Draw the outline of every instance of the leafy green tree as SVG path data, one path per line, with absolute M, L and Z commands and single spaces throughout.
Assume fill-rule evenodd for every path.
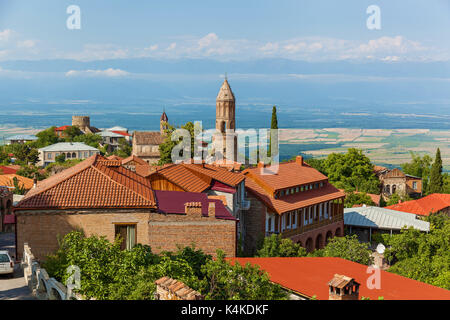
M 396 192 L 397 193 L 392 194 L 386 204 L 386 206 L 390 206 L 396 204 L 400 203 L 398 202 L 403 202 L 408 201 L 413 199 L 408 195 L 406 194 L 401 195 Z
M 31 147 L 27 144 L 14 144 L 14 152 L 13 150 L 14 155 L 18 161 L 24 164 L 35 164 L 39 159 L 39 153 L 36 149 Z
M 347 208 L 351 208 L 355 205 L 362 205 L 364 204 L 370 206 L 374 206 L 376 205 L 373 201 L 371 197 L 365 193 L 359 193 L 349 192 L 351 193 L 346 193 L 346 196 L 344 202 L 344 206 Z
M 335 237 L 331 238 L 327 245 L 322 249 L 316 250 L 308 255 L 314 257 L 338 257 L 355 262 L 362 264 L 369 265 L 373 264 L 373 259 L 371 256 L 372 251 L 369 248 L 369 243 L 360 243 L 356 235 L 348 236 L 348 235 L 344 237 Z
M 32 179 L 36 178 L 39 181 L 43 180 L 47 178 L 47 176 L 44 172 L 40 171 L 37 167 L 33 165 L 28 165 L 30 166 L 23 166 L 15 173 L 18 175 Z
M 56 127 L 52 127 L 47 129 L 40 132 L 36 134 L 37 140 L 31 143 L 30 145 L 35 148 L 41 148 L 60 142 L 60 140 L 56 134 L 55 131 Z
M 271 125 L 270 129 L 278 129 L 278 125 L 277 114 L 276 106 L 273 106 L 272 112 Z M 268 155 L 271 156 L 272 156 L 272 148 L 271 150 L 272 140 L 270 135 L 270 143 L 268 147 Z M 278 134 L 276 134 L 276 140 L 278 140 Z
M 306 249 L 299 244 L 294 243 L 293 241 L 287 238 L 286 239 L 282 239 L 281 235 L 272 234 L 270 237 L 265 237 L 262 247 L 257 251 L 257 256 L 262 257 L 301 257 L 306 256 Z
M 164 165 L 162 164 L 172 163 L 172 159 L 171 156 L 173 148 L 183 139 L 181 138 L 177 141 L 172 141 L 172 132 L 176 129 L 173 125 L 168 124 L 166 131 L 166 137 L 163 143 L 159 147 L 160 155 L 160 159 L 157 165 Z M 192 122 L 188 122 L 180 128 L 188 130 L 191 136 L 191 159 L 194 155 L 194 144 L 195 140 L 194 129 L 194 125 Z
M 428 191 L 429 194 L 436 193 L 441 193 L 443 189 L 444 184 L 442 172 L 442 161 L 439 147 L 436 152 L 436 154 L 434 162 L 431 169 L 429 186 Z
M 450 219 L 446 214 L 439 213 L 433 214 L 426 218 L 431 224 L 429 233 L 422 232 L 411 227 L 402 229 L 400 234 L 395 234 L 389 238 L 387 249 L 384 254 L 386 258 L 392 264 L 388 271 L 410 278 L 444 288 L 450 290 Z
M 325 160 L 315 161 L 309 160 L 306 162 L 310 163 L 320 171 L 328 176 L 330 182 L 338 188 L 348 191 L 356 191 L 376 194 L 380 194 L 379 181 L 373 171 L 373 165 L 368 157 L 363 154 L 362 150 L 353 148 L 349 148 L 346 154 L 336 153 L 331 153 Z
M 327 159 L 310 158 L 308 159 L 306 159 L 305 162 L 309 165 L 323 174 L 327 175 L 327 172 L 325 166 L 325 160 Z
M 65 153 L 61 153 L 61 154 L 55 157 L 55 159 L 56 163 L 62 164 L 60 163 L 62 163 L 66 160 L 66 156 Z
M 121 138 L 117 141 L 119 142 L 119 146 L 118 149 L 113 152 L 113 154 L 123 158 L 127 158 L 127 157 L 131 156 L 132 151 L 132 147 L 125 138 Z
M 69 126 L 63 131 L 65 138 L 65 139 L 68 143 L 69 142 L 73 141 L 75 137 L 77 137 L 81 135 L 83 135 L 83 133 L 79 128 L 78 126 Z
M 286 294 L 280 286 L 271 282 L 267 273 L 260 270 L 258 266 L 254 266 L 247 264 L 244 266 L 238 263 L 232 264 L 225 260 L 225 256 L 223 252 L 218 250 L 216 260 L 210 260 L 202 267 L 205 277 L 201 282 L 201 292 L 205 292 L 205 299 L 222 300 L 282 300 L 287 298 Z
M 426 194 L 428 186 L 431 169 L 431 167 L 433 160 L 429 155 L 425 155 L 421 157 L 412 152 L 411 153 L 412 162 L 402 164 L 401 166 L 404 173 L 410 175 L 422 178 L 422 193 Z
M 26 189 L 24 187 L 23 183 L 20 183 L 17 177 L 14 177 L 13 180 L 14 189 L 13 192 L 14 194 L 23 195 L 26 193 Z
M 99 148 L 100 144 L 101 140 L 102 142 L 102 138 L 100 135 L 89 133 L 85 134 L 78 135 L 73 137 L 73 142 L 80 142 L 95 148 Z

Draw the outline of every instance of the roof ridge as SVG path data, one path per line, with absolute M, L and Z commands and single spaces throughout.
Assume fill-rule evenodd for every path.
M 42 181 L 50 184 L 47 186 L 43 186 L 41 191 L 40 188 L 43 184 L 37 185 L 36 188 L 30 190 L 21 201 L 21 202 L 29 199 L 35 196 L 47 191 L 68 180 L 74 176 L 86 170 L 92 166 L 96 161 L 98 157 L 103 157 L 97 153 L 89 158 L 77 164 L 72 167 L 66 169 Z M 67 170 L 71 171 L 68 174 Z M 67 174 L 67 176 L 63 175 Z M 78 170 L 76 169 L 81 168 Z
M 126 188 L 140 197 L 148 201 L 155 203 L 155 199 L 152 199 L 153 195 L 153 190 L 150 184 L 150 186 L 146 186 L 137 180 L 130 177 L 127 177 L 123 174 L 117 170 L 111 168 L 100 163 L 97 163 L 91 167 L 93 168 L 107 178 L 116 184 Z M 131 179 L 134 182 L 149 189 L 151 196 L 148 198 L 143 194 L 136 191 L 132 188 L 118 181 L 98 168 L 97 166 L 102 167 L 115 173 L 123 177 Z M 130 173 L 134 173 L 134 172 L 130 170 L 129 169 Z M 128 170 L 128 169 L 122 167 L 123 169 Z

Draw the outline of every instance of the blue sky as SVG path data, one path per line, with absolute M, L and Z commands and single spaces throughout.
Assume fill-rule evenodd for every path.
M 274 104 L 295 108 L 331 107 L 337 110 L 387 110 L 402 108 L 401 112 L 430 113 L 450 115 L 450 0 L 444 0 L 257 0 L 230 0 L 224 1 L 202 0 L 127 0 L 42 0 L 38 1 L 0 0 L 0 109 L 10 113 L 23 112 L 22 107 L 38 113 L 44 110 L 76 112 L 78 108 L 101 104 L 107 107 L 120 101 L 118 108 L 138 103 L 159 113 L 163 106 L 188 103 L 212 107 L 225 71 L 241 105 L 254 104 L 270 106 Z M 66 26 L 68 5 L 79 5 L 81 12 L 81 30 L 69 30 Z M 381 12 L 381 30 L 369 30 L 366 25 L 369 5 L 378 5 Z M 58 106 L 70 105 L 69 110 Z M 11 103 L 21 107 L 10 108 Z
M 0 60 L 65 58 L 85 61 L 121 58 L 150 57 L 162 59 L 207 58 L 222 60 L 246 60 L 264 58 L 281 58 L 310 61 L 337 61 L 346 60 L 369 61 L 446 61 L 450 58 L 450 0 L 411 1 L 357 0 L 333 1 L 268 0 L 224 1 L 199 0 L 187 1 L 145 1 L 141 0 L 125 1 L 96 0 L 84 1 L 41 0 L 37 2 L 18 0 L 0 0 Z M 66 25 L 66 8 L 73 3 L 81 8 L 81 30 L 67 30 Z M 381 8 L 381 30 L 368 30 L 366 26 L 366 7 L 375 4 Z

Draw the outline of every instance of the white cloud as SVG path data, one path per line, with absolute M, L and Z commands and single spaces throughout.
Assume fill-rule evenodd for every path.
M 6 30 L 0 31 L 0 41 L 8 41 L 12 34 L 12 30 L 8 29 L 4 29 Z
M 83 76 L 93 76 L 112 77 L 121 77 L 130 75 L 130 73 L 126 71 L 119 69 L 107 68 L 109 69 L 101 70 L 71 70 L 65 73 L 66 77 Z
M 32 48 L 36 45 L 36 41 L 32 40 L 24 40 L 22 41 L 18 41 L 17 43 L 17 47 L 22 48 Z
M 168 46 L 166 50 L 170 51 L 175 49 L 177 45 L 174 41 L 173 43 L 172 43 Z
M 145 50 L 154 51 L 158 49 L 160 47 L 156 44 L 154 45 L 152 45 L 146 48 L 143 49 Z

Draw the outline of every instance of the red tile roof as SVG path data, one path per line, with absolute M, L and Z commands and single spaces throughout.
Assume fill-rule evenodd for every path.
M 450 206 L 450 194 L 439 194 L 435 193 L 427 196 L 423 198 L 416 200 L 412 200 L 385 207 L 388 209 L 394 210 L 411 213 L 419 215 L 427 216 L 431 213 L 435 213 L 440 211 Z
M 65 209 L 78 208 L 155 208 L 155 202 L 151 186 L 150 181 L 127 169 L 120 166 L 107 166 L 111 160 L 107 160 L 99 155 L 95 155 L 82 162 L 55 175 L 43 181 L 35 188 L 30 190 L 19 203 L 15 210 L 21 210 L 45 208 Z
M 32 188 L 34 184 L 34 182 L 32 179 L 28 178 L 15 174 L 6 174 L 4 175 L 0 175 L 0 186 L 3 186 L 14 187 L 14 178 L 17 178 L 19 186 L 21 186 L 26 190 L 28 190 Z
M 129 163 L 133 161 L 134 162 L 137 164 L 144 165 L 145 165 L 149 164 L 142 159 L 134 155 L 132 155 L 122 160 L 122 165 L 128 164 Z
M 19 170 L 18 169 L 12 168 L 8 166 L 0 166 L 0 175 L 5 174 L 17 174 L 15 173 Z
M 72 126 L 70 125 L 66 125 L 59 127 L 55 128 L 55 131 L 63 131 Z
M 326 180 L 329 178 L 305 163 L 304 164 L 300 164 L 293 160 L 292 162 L 280 163 L 277 172 L 273 174 L 262 174 L 263 168 L 253 168 L 242 171 L 248 176 L 273 190 L 283 189 L 301 185 L 304 184 L 308 184 Z M 270 170 L 270 168 L 266 166 L 265 170 Z
M 381 289 L 369 289 L 366 284 L 369 276 L 373 275 L 367 272 L 367 266 L 340 258 L 330 257 L 302 257 L 300 258 L 233 258 L 229 259 L 234 263 L 236 261 L 241 264 L 249 263 L 258 265 L 268 273 L 271 281 L 300 294 L 309 297 L 316 295 L 318 300 L 328 300 L 329 294 L 328 282 L 333 278 L 336 273 L 353 278 L 360 284 L 359 293 L 360 300 L 363 296 L 375 300 L 382 296 L 386 300 L 450 300 L 450 291 L 391 273 L 389 272 L 380 270 L 381 276 Z
M 236 172 L 232 172 L 224 168 L 206 164 L 187 164 L 183 163 L 181 164 L 172 164 L 159 169 L 152 173 L 161 175 L 171 182 L 177 185 L 185 191 L 196 192 L 202 192 L 209 188 L 214 180 L 219 182 L 225 185 L 229 188 L 234 188 L 245 179 L 243 174 Z
M 245 179 L 245 177 L 242 173 L 229 171 L 226 168 L 208 164 L 185 164 L 184 162 L 183 166 L 184 166 L 193 172 L 202 176 L 206 176 L 223 183 L 228 185 L 232 187 L 235 187 Z
M 328 183 L 323 187 L 316 189 L 301 192 L 286 196 L 276 199 L 269 195 L 263 188 L 250 178 L 247 178 L 245 183 L 246 189 L 254 195 L 268 207 L 273 211 L 279 214 L 309 206 L 323 202 L 340 198 L 345 196 L 345 193 L 340 191 L 332 185 Z
M 215 203 L 215 216 L 217 219 L 232 220 L 236 220 L 226 208 L 221 200 L 215 199 L 209 199 L 205 193 L 200 193 L 177 191 L 161 191 L 155 190 L 155 195 L 158 207 L 158 211 L 162 213 L 171 214 L 185 214 L 185 203 L 190 202 L 200 202 L 202 206 L 202 216 L 208 216 L 208 207 L 210 202 Z
M 121 161 L 124 159 L 116 155 L 111 155 L 109 156 L 105 159 L 112 160 L 117 160 Z
M 132 135 L 124 131 L 111 131 L 111 132 L 125 136 L 130 136 Z

